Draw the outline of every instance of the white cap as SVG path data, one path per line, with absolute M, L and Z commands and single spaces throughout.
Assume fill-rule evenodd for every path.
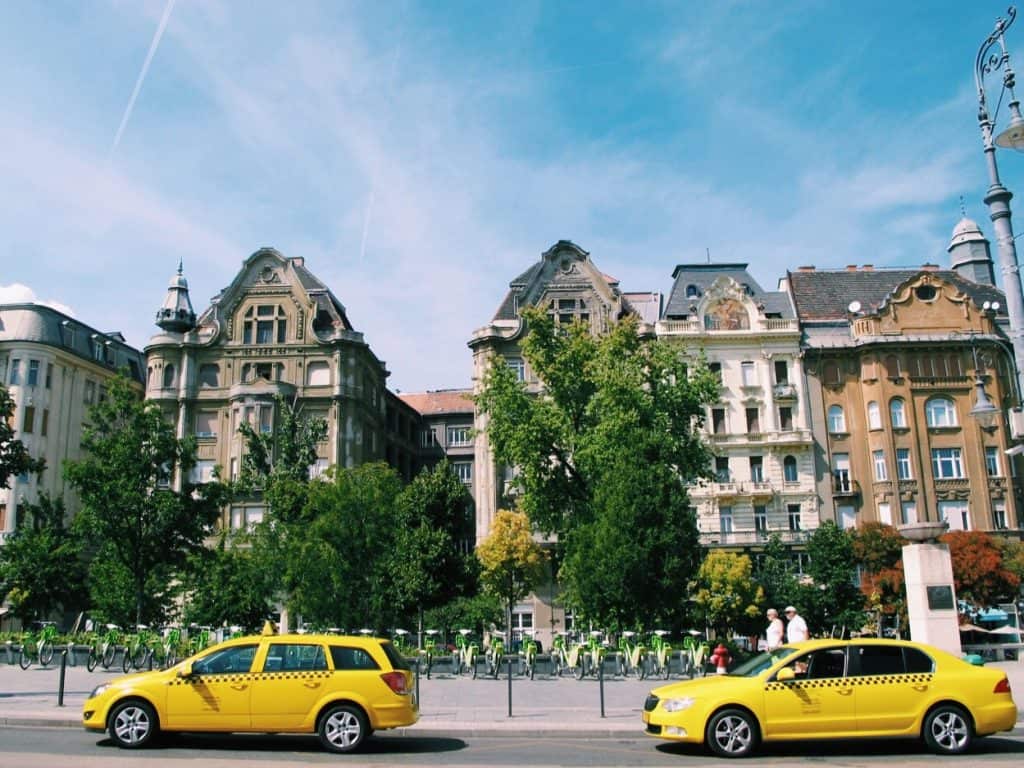
M 785 614 L 791 612 L 795 613 L 797 612 L 795 607 L 791 606 L 787 606 L 784 610 Z

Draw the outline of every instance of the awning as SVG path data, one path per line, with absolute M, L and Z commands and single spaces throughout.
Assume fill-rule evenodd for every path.
M 987 631 L 991 634 L 1008 635 L 1017 635 L 1020 631 L 1019 629 L 1008 625 L 1006 625 Z
M 959 632 L 970 632 L 972 631 L 984 633 L 989 633 L 989 630 L 984 629 L 975 625 L 968 623 L 959 625 Z

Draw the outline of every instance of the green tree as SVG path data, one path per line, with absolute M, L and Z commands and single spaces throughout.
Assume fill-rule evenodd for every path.
M 251 630 L 258 629 L 273 611 L 275 580 L 244 542 L 239 546 L 234 537 L 223 531 L 219 536 L 216 546 L 204 548 L 192 554 L 184 580 L 184 622 L 210 626 L 235 625 Z
M 442 461 L 433 470 L 421 472 L 399 495 L 396 506 L 395 539 L 390 566 L 396 590 L 395 598 L 403 615 L 412 615 L 418 611 L 437 608 L 457 598 L 475 593 L 476 560 L 463 545 L 474 538 L 473 521 L 470 517 L 472 498 L 447 461 Z
M 395 600 L 396 586 L 390 576 L 389 562 L 395 543 L 395 510 L 401 490 L 401 480 L 393 469 L 382 463 L 372 463 L 336 472 L 332 482 L 317 481 L 310 484 L 308 502 L 300 513 L 304 524 L 286 539 L 287 569 L 284 574 L 291 608 L 315 625 L 354 628 L 367 627 L 378 630 L 395 626 L 400 610 Z
M 807 544 L 808 564 L 807 572 L 811 579 L 810 583 L 801 585 L 799 596 L 795 603 L 804 617 L 812 634 L 830 632 L 835 628 L 844 628 L 848 631 L 859 631 L 866 623 L 865 600 L 856 581 L 856 564 L 850 535 L 832 521 L 826 521 L 809 536 Z
M 91 591 L 95 595 L 106 587 L 109 576 L 119 574 L 118 584 L 130 583 L 131 602 L 120 611 L 126 614 L 133 607 L 135 624 L 159 618 L 147 593 L 152 594 L 154 584 L 168 585 L 211 530 L 224 496 L 220 482 L 197 485 L 189 477 L 195 462 L 195 446 L 191 441 L 176 439 L 174 426 L 167 421 L 157 404 L 141 401 L 127 378 L 120 374 L 109 382 L 106 398 L 91 408 L 82 439 L 85 458 L 65 464 L 65 475 L 79 495 L 83 506 L 73 525 L 97 555 L 90 570 Z M 178 491 L 171 482 L 177 478 L 181 484 Z
M 764 607 L 774 607 L 781 615 L 783 608 L 794 600 L 798 592 L 798 580 L 793 562 L 789 556 L 778 532 L 773 532 L 769 537 L 761 557 L 754 567 L 754 578 L 764 591 Z
M 701 565 L 695 583 L 694 599 L 699 613 L 720 638 L 731 638 L 734 631 L 738 629 L 746 633 L 761 612 L 759 607 L 764 601 L 764 592 L 754 579 L 751 560 L 748 555 L 721 550 L 710 550 Z
M 491 361 L 476 402 L 486 421 L 487 434 L 498 461 L 517 468 L 518 505 L 544 534 L 556 534 L 562 564 L 559 577 L 577 610 L 601 622 L 630 621 L 640 600 L 670 605 L 667 595 L 684 593 L 686 581 L 699 561 L 696 525 L 688 509 L 686 483 L 707 472 L 711 458 L 698 430 L 705 406 L 717 392 L 717 384 L 702 365 L 689 372 L 677 346 L 640 337 L 635 317 L 616 322 L 607 333 L 596 337 L 585 323 L 559 326 L 542 310 L 531 308 L 522 311 L 528 330 L 522 343 L 522 353 L 543 385 L 542 394 L 533 394 L 498 357 Z M 602 576 L 621 588 L 595 590 L 594 561 L 588 559 L 588 549 L 597 545 L 610 560 L 601 563 Z
M 0 488 L 9 488 L 9 479 L 25 473 L 41 473 L 45 467 L 45 462 L 40 459 L 33 459 L 20 439 L 15 439 L 14 418 L 15 404 L 6 388 L 0 383 Z
M 44 618 L 56 612 L 80 609 L 84 604 L 87 593 L 85 589 L 85 567 L 78 538 L 65 526 L 65 509 L 62 499 L 52 499 L 48 494 L 42 493 L 37 504 L 26 503 L 22 508 L 23 516 L 15 532 L 0 549 L 0 596 L 6 595 L 14 614 L 24 622 L 34 618 Z
M 534 539 L 529 518 L 525 513 L 499 510 L 494 517 L 489 535 L 477 546 L 476 555 L 481 564 L 481 580 L 486 591 L 502 600 L 506 608 L 505 625 L 510 628 L 512 610 L 516 602 L 529 594 L 531 590 L 546 574 L 544 551 Z

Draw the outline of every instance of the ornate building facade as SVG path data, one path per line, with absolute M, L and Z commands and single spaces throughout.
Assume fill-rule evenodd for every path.
M 1020 528 L 1021 499 L 1013 481 L 1018 472 L 1017 457 L 1005 453 L 1012 445 L 1003 414 L 1019 400 L 1013 388 L 1013 357 L 1003 329 L 1007 323 L 1004 296 L 993 284 L 988 245 L 974 222 L 965 219 L 956 226 L 950 248 L 953 269 L 943 271 L 930 264 L 915 270 L 848 267 L 844 270 L 818 270 L 808 266 L 788 274 L 784 282 L 794 302 L 803 330 L 808 385 L 813 409 L 812 419 L 822 517 L 849 528 L 869 520 L 897 525 L 903 522 L 946 520 L 951 529 L 1002 531 Z M 981 391 L 999 410 L 991 424 L 972 415 Z
M 764 291 L 749 273 L 745 263 L 731 264 L 691 264 L 677 266 L 673 273 L 674 282 L 662 319 L 656 324 L 657 337 L 678 343 L 695 364 L 699 353 L 722 381 L 718 400 L 707 407 L 706 436 L 716 455 L 712 478 L 689 488 L 704 547 L 747 547 L 762 544 L 775 532 L 787 544 L 799 543 L 818 526 L 819 512 L 814 480 L 814 456 L 798 322 L 787 293 Z
M 27 303 L 0 305 L 0 380 L 7 388 L 14 402 L 13 424 L 17 437 L 25 444 L 32 456 L 46 460 L 46 469 L 41 477 L 26 475 L 10 478 L 10 488 L 0 488 L 0 544 L 13 532 L 20 518 L 19 508 L 26 502 L 35 503 L 41 491 L 63 500 L 69 517 L 78 511 L 78 498 L 65 483 L 62 468 L 64 461 L 80 459 L 82 429 L 90 406 L 104 398 L 106 383 L 121 370 L 142 390 L 144 365 L 142 354 L 126 343 L 119 332 L 104 333 L 48 306 Z
M 262 248 L 247 258 L 232 283 L 218 294 L 198 317 L 193 313 L 187 284 L 180 272 L 172 279 L 162 308 L 155 319 L 162 332 L 154 335 L 145 349 L 147 373 L 146 397 L 161 404 L 176 424 L 179 436 L 194 435 L 198 444 L 198 479 L 210 478 L 216 466 L 232 478 L 239 473 L 244 446 L 237 427 L 244 420 L 258 431 L 273 431 L 276 419 L 275 396 L 295 402 L 305 415 L 326 419 L 329 435 L 318 447 L 318 458 L 310 473 L 320 474 L 329 466 L 352 467 L 370 461 L 387 459 L 408 477 L 414 462 L 407 452 L 411 441 L 391 438 L 388 418 L 410 435 L 415 431 L 411 414 L 395 401 L 389 413 L 386 385 L 388 371 L 347 317 L 344 305 L 305 266 L 303 258 L 288 258 L 272 248 Z M 221 522 L 234 529 L 262 520 L 264 509 L 259 497 L 233 504 Z

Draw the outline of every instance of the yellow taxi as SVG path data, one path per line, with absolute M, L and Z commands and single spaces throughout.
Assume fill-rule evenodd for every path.
M 134 749 L 149 744 L 160 731 L 317 733 L 324 748 L 338 753 L 357 749 L 373 731 L 412 725 L 419 719 L 418 705 L 413 692 L 413 677 L 406 662 L 389 641 L 377 638 L 327 635 L 266 635 L 235 638 L 211 647 L 166 670 L 127 675 L 97 686 L 83 705 L 83 725 L 88 731 L 107 732 L 116 745 Z
M 940 754 L 960 754 L 969 748 L 974 738 L 1012 729 L 1018 716 L 1006 674 L 998 669 L 974 666 L 937 648 L 907 641 L 871 639 L 847 640 L 815 640 L 792 644 L 754 657 L 728 673 L 666 685 L 652 690 L 646 700 L 642 717 L 649 735 L 664 739 L 705 744 L 714 754 L 724 757 L 743 757 L 753 752 L 761 741 L 902 737 L 922 738 L 930 749 Z

